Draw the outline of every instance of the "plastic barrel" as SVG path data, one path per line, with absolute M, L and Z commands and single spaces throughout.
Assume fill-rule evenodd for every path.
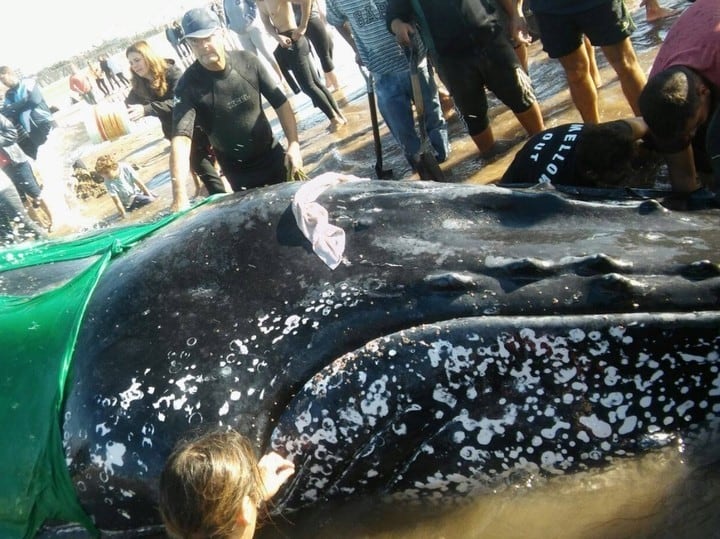
M 89 137 L 93 143 L 99 143 L 105 141 L 112 141 L 130 133 L 132 129 L 132 124 L 129 118 L 126 107 L 123 103 L 102 103 L 94 106 L 90 108 L 84 120 L 85 127 Z

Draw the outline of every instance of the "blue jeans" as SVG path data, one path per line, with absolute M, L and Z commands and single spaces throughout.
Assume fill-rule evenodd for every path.
M 378 107 L 390 131 L 403 150 L 407 159 L 412 165 L 420 150 L 421 144 L 416 127 L 412 107 L 413 95 L 409 70 L 385 74 L 373 74 Z M 425 108 L 424 120 L 428 138 L 435 152 L 437 160 L 441 162 L 446 160 L 450 150 L 448 139 L 447 124 L 443 116 L 438 94 L 438 90 L 434 80 L 430 75 L 426 64 L 424 61 L 419 67 L 418 72 Z

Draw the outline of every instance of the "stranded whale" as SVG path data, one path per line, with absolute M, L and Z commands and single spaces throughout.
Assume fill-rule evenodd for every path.
M 716 230 L 718 211 L 670 212 L 653 200 L 582 200 L 551 192 L 536 192 L 481 186 L 363 181 L 333 186 L 318 196 L 332 223 L 344 231 L 345 245 L 335 270 L 322 261 L 298 227 L 289 205 L 301 184 L 287 184 L 217 199 L 176 220 L 108 263 L 89 299 L 74 348 L 61 415 L 63 446 L 71 479 L 82 507 L 101 530 L 145 529 L 160 525 L 155 505 L 158 473 L 175 442 L 194 429 L 230 424 L 251 438 L 260 452 L 273 448 L 293 458 L 298 472 L 279 494 L 275 511 L 288 512 L 348 500 L 405 501 L 415 504 L 449 502 L 475 496 L 502 482 L 581 471 L 715 431 L 720 410 L 720 270 Z

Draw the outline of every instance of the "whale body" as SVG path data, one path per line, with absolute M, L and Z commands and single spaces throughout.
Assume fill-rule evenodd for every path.
M 229 425 L 251 438 L 259 454 L 272 448 L 294 460 L 297 472 L 277 495 L 276 514 L 365 499 L 379 503 L 440 504 L 476 497 L 502 483 L 600 468 L 616 460 L 715 433 L 720 412 L 720 243 L 716 230 L 720 210 L 674 212 L 649 199 L 586 200 L 553 192 L 537 192 L 486 186 L 364 181 L 336 185 L 318 196 L 331 222 L 345 231 L 345 245 L 340 266 L 330 270 L 298 228 L 289 205 L 300 184 L 286 184 L 223 197 L 193 210 L 110 262 L 90 298 L 75 346 L 62 413 L 63 443 L 70 475 L 82 507 L 102 530 L 134 530 L 158 527 L 157 480 L 174 443 L 196 430 Z

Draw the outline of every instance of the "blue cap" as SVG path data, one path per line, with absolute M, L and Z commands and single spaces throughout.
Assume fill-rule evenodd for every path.
M 182 19 L 181 24 L 184 36 L 182 38 L 197 38 L 201 39 L 209 37 L 216 31 L 222 27 L 218 17 L 210 8 L 195 8 L 186 12 Z

